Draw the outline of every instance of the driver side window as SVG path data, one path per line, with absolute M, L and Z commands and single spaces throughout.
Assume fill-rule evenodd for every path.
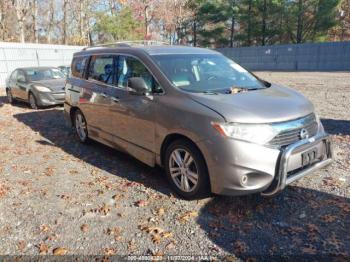
M 17 82 L 25 82 L 26 80 L 24 73 L 21 71 L 17 71 L 17 75 L 16 79 L 17 77 Z
M 126 56 L 119 56 L 117 66 L 117 76 L 116 83 L 119 88 L 128 88 L 128 82 L 129 78 L 136 77 L 142 77 L 145 82 L 148 88 L 149 92 L 156 93 L 162 93 L 162 89 L 158 83 L 153 76 L 142 62 L 135 58 Z
M 15 71 L 11 74 L 11 78 L 9 79 L 13 82 L 16 82 L 17 80 L 17 76 L 18 70 Z

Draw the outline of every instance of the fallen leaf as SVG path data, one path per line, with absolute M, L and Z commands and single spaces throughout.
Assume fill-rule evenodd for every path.
M 234 251 L 239 254 L 244 253 L 248 251 L 248 247 L 245 242 L 238 240 L 233 244 L 234 247 Z
M 327 214 L 321 217 L 321 218 L 324 222 L 329 223 L 334 222 L 337 218 L 338 217 L 331 215 Z
M 8 188 L 8 186 L 4 184 L 0 184 L 0 198 L 3 197 L 9 192 L 10 188 L 9 186 Z
M 48 232 L 50 229 L 48 225 L 44 224 L 42 226 L 41 224 L 39 228 L 41 232 Z
M 17 245 L 18 250 L 22 252 L 25 248 L 26 246 L 26 242 L 23 240 L 22 240 L 18 242 Z
M 114 248 L 104 248 L 103 251 L 104 254 L 109 256 L 117 254 L 116 253 L 116 249 Z
M 162 208 L 158 208 L 155 212 L 156 215 L 161 216 L 165 214 L 165 209 L 161 207 Z
M 83 224 L 83 226 L 82 224 L 80 228 L 81 230 L 81 231 L 85 233 L 86 232 L 89 230 L 89 226 L 87 224 Z
M 143 207 L 148 205 L 148 202 L 144 200 L 138 200 L 140 201 L 136 201 L 135 204 L 134 202 L 135 206 L 139 207 Z
M 67 249 L 63 247 L 60 247 L 53 249 L 53 255 L 55 255 L 59 256 L 64 255 L 68 253 L 68 249 Z
M 105 202 L 102 207 L 99 209 L 99 213 L 101 213 L 106 216 L 110 211 L 111 209 Z
M 129 241 L 128 244 L 128 251 L 131 252 L 135 251 L 137 248 L 136 243 L 134 239 L 133 239 Z
M 198 216 L 198 212 L 194 211 L 188 211 L 186 212 L 182 215 L 179 217 L 179 221 L 182 223 L 190 222 L 189 221 L 190 219 Z
M 39 250 L 39 254 L 44 255 L 48 253 L 49 248 L 46 244 L 42 243 L 38 246 Z

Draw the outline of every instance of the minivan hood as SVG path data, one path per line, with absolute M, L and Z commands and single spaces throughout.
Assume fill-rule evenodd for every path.
M 33 81 L 30 83 L 35 84 L 39 84 L 49 88 L 50 89 L 54 92 L 64 92 L 65 82 L 66 80 L 63 78 L 59 78 L 61 79 L 51 79 L 47 80 Z
M 224 117 L 227 122 L 248 123 L 263 123 L 282 122 L 302 117 L 314 112 L 314 107 L 310 101 L 300 93 L 292 89 L 275 85 L 270 86 L 272 87 L 235 94 L 214 94 L 190 93 L 191 98 L 195 101 L 215 111 Z

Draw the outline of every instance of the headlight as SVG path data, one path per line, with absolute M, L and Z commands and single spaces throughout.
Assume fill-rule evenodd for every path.
M 33 86 L 37 91 L 42 92 L 50 92 L 52 91 L 48 88 L 44 86 L 38 85 L 33 85 Z
M 227 137 L 250 142 L 263 145 L 267 143 L 273 139 L 279 132 L 278 130 L 273 128 L 273 126 L 266 124 L 253 124 L 231 123 L 212 123 L 213 127 L 223 135 Z

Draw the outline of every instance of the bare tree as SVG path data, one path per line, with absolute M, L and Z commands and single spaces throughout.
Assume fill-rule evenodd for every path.
M 33 31 L 33 38 L 35 41 L 35 43 L 39 43 L 39 35 L 37 19 L 38 15 L 38 0 L 33 0 L 32 9 L 32 21 L 33 27 L 32 25 Z
M 47 15 L 47 28 L 46 32 L 47 36 L 47 41 L 50 45 L 52 42 L 52 38 L 55 22 L 55 0 L 49 0 L 49 3 Z
M 20 40 L 23 44 L 25 41 L 25 23 L 27 19 L 27 16 L 30 10 L 32 3 L 32 1 L 30 0 L 12 0 L 12 4 L 15 9 L 16 13 L 17 20 L 20 33 Z
M 68 23 L 68 0 L 63 0 L 63 13 L 62 30 L 63 44 L 68 44 L 68 29 L 67 31 Z

